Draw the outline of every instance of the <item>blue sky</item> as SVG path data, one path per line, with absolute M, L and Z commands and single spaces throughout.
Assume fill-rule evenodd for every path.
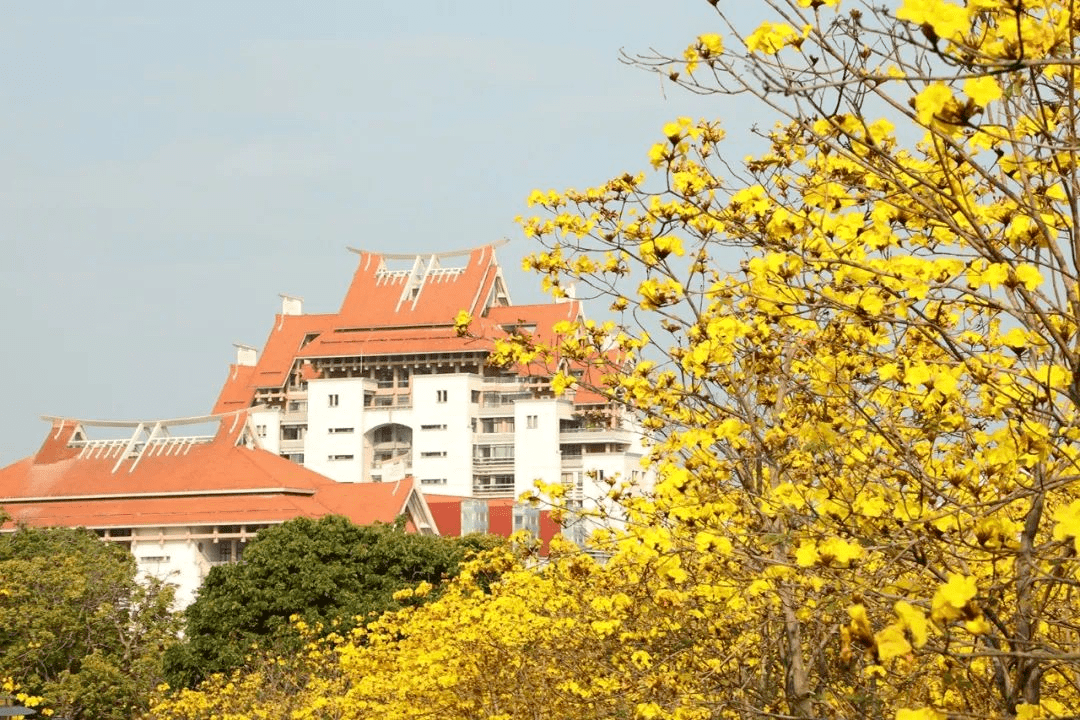
M 0 34 L 0 133 L 0 246 L 5 251 L 0 266 L 0 367 L 5 371 L 8 403 L 0 421 L 0 467 L 34 451 L 47 430 L 39 414 L 122 420 L 177 417 L 208 413 L 234 356 L 233 341 L 262 345 L 279 307 L 279 291 L 301 295 L 310 313 L 336 310 L 357 259 L 345 246 L 395 252 L 451 250 L 511 238 L 500 254 L 516 302 L 539 301 L 538 278 L 520 273 L 520 258 L 532 249 L 513 223 L 533 187 L 581 187 L 647 166 L 646 153 L 663 123 L 679 115 L 720 117 L 733 134 L 751 123 L 747 110 L 731 99 L 693 97 L 619 62 L 619 50 L 680 52 L 698 33 L 722 31 L 706 0 L 549 0 L 545 2 L 213 2 L 43 2 L 8 4 Z M 732 157 L 745 153 L 733 142 Z

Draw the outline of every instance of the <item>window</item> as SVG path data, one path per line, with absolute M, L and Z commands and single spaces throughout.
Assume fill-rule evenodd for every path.
M 436 390 L 436 399 L 438 403 L 443 403 L 447 402 L 448 398 L 448 390 Z
M 211 561 L 219 564 L 239 562 L 242 558 L 244 547 L 244 543 L 236 539 L 229 539 L 227 540 L 221 540 L 216 543 L 216 561 Z
M 265 424 L 256 425 L 256 433 L 258 437 L 262 438 L 266 437 L 267 430 L 267 426 Z
M 338 407 L 339 403 L 339 394 L 329 394 L 328 397 L 328 407 Z
M 477 445 L 474 449 L 474 459 L 478 460 L 511 461 L 514 459 L 514 445 Z
M 139 558 L 139 561 L 143 563 L 162 563 L 171 561 L 169 556 L 145 556 Z
M 350 434 L 354 432 L 354 427 L 337 427 L 335 428 L 329 428 L 328 432 L 331 434 Z
M 480 401 L 481 395 L 479 390 L 471 390 L 471 403 L 479 403 Z
M 527 429 L 536 429 L 538 426 L 538 415 L 527 415 Z
M 503 418 L 485 418 L 481 419 L 480 429 L 484 433 L 510 433 L 514 432 L 515 426 L 513 417 L 505 417 Z
M 447 479 L 445 478 L 421 478 L 421 485 L 447 485 Z
M 290 426 L 282 426 L 281 431 L 281 439 L 286 441 L 293 440 L 299 440 L 303 439 L 306 426 L 288 425 Z
M 425 458 L 446 457 L 448 452 L 444 451 L 428 451 L 426 452 L 421 452 L 421 457 Z
M 445 424 L 429 424 L 425 425 L 421 425 L 421 430 L 445 430 L 448 426 Z
M 329 455 L 327 460 L 334 461 L 345 461 L 354 459 L 354 454 L 339 454 L 337 455 Z

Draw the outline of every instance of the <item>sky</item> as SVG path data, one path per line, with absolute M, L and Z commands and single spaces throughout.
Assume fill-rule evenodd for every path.
M 498 252 L 515 302 L 540 302 L 539 278 L 520 271 L 520 259 L 534 249 L 514 222 L 532 188 L 585 187 L 647 166 L 646 154 L 664 123 L 680 115 L 720 118 L 731 132 L 751 124 L 745 109 L 730 99 L 694 97 L 620 61 L 620 51 L 647 52 L 651 47 L 677 55 L 700 33 L 722 31 L 706 0 L 548 0 L 544 3 L 330 0 L 314 3 L 236 0 L 209 2 L 7 2 L 0 34 L 0 168 L 0 365 L 7 379 L 7 410 L 0 415 L 0 467 L 34 452 L 48 430 L 40 415 L 121 420 L 172 418 L 208 414 L 240 342 L 263 346 L 284 292 L 302 296 L 306 313 L 337 310 L 359 259 L 346 246 L 386 252 L 439 252 L 510 239 Z

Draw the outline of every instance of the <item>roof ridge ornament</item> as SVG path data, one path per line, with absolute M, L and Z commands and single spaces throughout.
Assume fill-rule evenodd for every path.
M 417 257 L 430 256 L 438 257 L 439 259 L 468 256 L 477 250 L 496 249 L 510 243 L 509 239 L 504 237 L 492 242 L 465 249 L 460 249 L 435 253 L 384 253 L 346 246 L 347 250 L 356 254 L 374 256 L 392 260 L 410 260 Z

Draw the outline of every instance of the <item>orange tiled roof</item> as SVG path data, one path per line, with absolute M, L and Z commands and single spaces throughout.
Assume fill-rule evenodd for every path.
M 472 249 L 468 263 L 463 269 L 440 269 L 434 256 L 416 256 L 417 269 L 426 273 L 427 277 L 419 287 L 415 298 L 408 297 L 406 288 L 410 281 L 409 271 L 394 272 L 387 269 L 385 256 L 365 251 L 360 253 L 360 261 L 338 315 L 346 326 L 372 328 L 378 327 L 435 325 L 451 323 L 457 312 L 464 309 L 476 315 L 485 303 L 499 272 L 492 245 Z
M 281 388 L 287 380 L 297 353 L 302 347 L 307 338 L 318 334 L 333 326 L 338 316 L 327 314 L 305 315 L 282 315 L 278 314 L 262 352 L 255 366 L 230 366 L 230 372 L 215 403 L 213 412 L 217 414 L 250 407 L 254 401 L 256 388 Z
M 489 339 L 459 338 L 452 326 L 441 327 L 394 329 L 385 329 L 369 331 L 357 330 L 334 331 L 325 333 L 303 348 L 296 356 L 301 358 L 336 357 L 481 351 L 491 350 L 492 343 Z
M 568 302 L 495 307 L 489 310 L 486 319 L 490 324 L 500 327 L 511 326 L 535 326 L 530 332 L 538 341 L 549 344 L 557 340 L 552 328 L 559 322 L 576 320 L 583 313 L 580 301 L 572 300 Z
M 233 366 L 215 404 L 215 412 L 225 412 L 252 406 L 258 388 L 282 388 L 297 361 L 324 358 L 491 351 L 497 338 L 514 328 L 527 328 L 541 343 L 554 344 L 557 340 L 552 329 L 557 322 L 579 318 L 583 312 L 580 301 L 513 306 L 494 301 L 498 283 L 502 283 L 493 245 L 471 249 L 465 267 L 441 267 L 438 255 L 395 256 L 359 251 L 360 261 L 338 314 L 304 315 L 278 315 L 255 368 Z M 454 318 L 460 310 L 468 310 L 474 318 L 470 337 L 458 337 L 454 327 Z M 555 370 L 540 363 L 515 369 L 522 375 L 548 375 Z M 411 257 L 411 268 L 390 268 L 387 260 L 400 260 Z M 300 367 L 304 379 L 311 379 L 315 371 L 305 364 Z
M 256 369 L 254 365 L 243 365 L 231 364 L 229 371 L 229 375 L 216 401 L 212 411 L 215 415 L 242 409 L 249 407 L 252 399 L 251 383 Z
M 159 447 L 148 442 L 138 459 L 124 454 L 124 447 L 80 444 L 75 435 L 83 426 L 76 420 L 56 420 L 37 454 L 0 469 L 0 505 L 12 518 L 11 524 L 113 527 L 281 522 L 298 516 L 315 517 L 339 513 L 358 523 L 390 522 L 406 510 L 410 496 L 418 492 L 411 479 L 397 483 L 373 484 L 340 484 L 272 453 L 237 443 L 246 427 L 246 414 L 222 417 L 217 435 L 204 441 L 187 443 L 176 437 L 162 437 Z M 413 524 L 430 524 L 430 518 L 410 518 Z

